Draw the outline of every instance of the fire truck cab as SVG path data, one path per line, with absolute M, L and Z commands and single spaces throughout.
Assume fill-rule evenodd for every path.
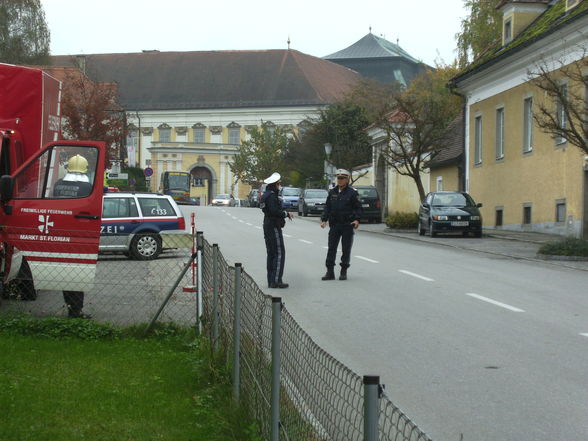
M 103 142 L 61 140 L 59 106 L 61 83 L 40 70 L 17 66 L 0 64 L 0 293 L 4 293 L 7 284 L 14 280 L 20 280 L 20 298 L 26 300 L 35 300 L 37 290 L 55 290 L 86 291 L 93 286 L 99 245 L 106 146 Z M 81 196 L 56 192 L 56 187 L 71 175 L 67 168 L 69 159 L 77 155 L 81 156 L 85 165 L 84 175 L 88 190 Z

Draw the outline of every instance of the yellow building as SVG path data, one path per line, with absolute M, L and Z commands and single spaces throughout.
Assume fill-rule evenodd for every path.
M 230 193 L 236 198 L 245 198 L 250 190 L 249 186 L 237 181 L 230 170 L 230 165 L 240 144 L 247 139 L 252 128 L 261 126 L 278 127 L 294 133 L 300 133 L 318 113 L 320 109 L 340 99 L 361 76 L 345 67 L 293 50 L 170 52 L 149 51 L 127 54 L 101 54 L 52 57 L 52 65 L 69 65 L 82 59 L 88 74 L 101 81 L 116 82 L 120 93 L 120 105 L 126 110 L 129 132 L 127 144 L 129 165 L 152 168 L 154 172 L 149 186 L 153 190 L 158 190 L 161 173 L 165 171 L 185 171 L 191 174 L 191 195 L 201 197 L 201 203 L 209 203 L 215 194 Z
M 466 96 L 465 138 L 465 187 L 477 202 L 483 203 L 482 213 L 485 227 L 524 230 L 575 236 L 588 235 L 588 158 L 582 150 L 565 139 L 548 134 L 539 128 L 535 119 L 539 114 L 539 108 L 545 104 L 556 120 L 565 122 L 565 117 L 559 118 L 562 107 L 532 83 L 533 73 L 543 68 L 567 86 L 570 94 L 577 92 L 587 97 L 583 86 L 560 74 L 561 68 L 584 59 L 588 45 L 588 2 L 584 0 L 535 1 L 503 0 L 499 5 L 503 13 L 503 37 L 500 46 L 453 79 L 451 84 Z

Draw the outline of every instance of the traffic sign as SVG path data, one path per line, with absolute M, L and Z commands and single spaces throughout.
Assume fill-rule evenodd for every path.
M 144 175 L 147 177 L 149 177 L 153 175 L 153 169 L 150 167 L 146 167 L 144 170 Z

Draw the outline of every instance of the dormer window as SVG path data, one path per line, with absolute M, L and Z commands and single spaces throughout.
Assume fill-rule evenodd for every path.
M 512 39 L 512 19 L 510 18 L 504 22 L 504 42 L 505 44 L 511 41 Z
M 574 7 L 580 3 L 580 0 L 566 0 L 566 11 Z

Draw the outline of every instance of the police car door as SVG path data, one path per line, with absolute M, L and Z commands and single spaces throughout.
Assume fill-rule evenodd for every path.
M 14 188 L 7 193 L 3 176 L 0 218 L 3 227 L 0 236 L 3 242 L 21 251 L 31 270 L 36 289 L 53 290 L 87 291 L 93 287 L 96 269 L 100 233 L 105 153 L 104 142 L 84 141 L 57 141 L 49 144 L 15 171 L 11 179 Z M 76 155 L 82 156 L 87 164 L 76 173 L 86 182 L 84 196 L 69 195 L 56 197 L 54 191 L 58 181 L 63 182 L 70 173 L 66 169 L 67 159 Z

